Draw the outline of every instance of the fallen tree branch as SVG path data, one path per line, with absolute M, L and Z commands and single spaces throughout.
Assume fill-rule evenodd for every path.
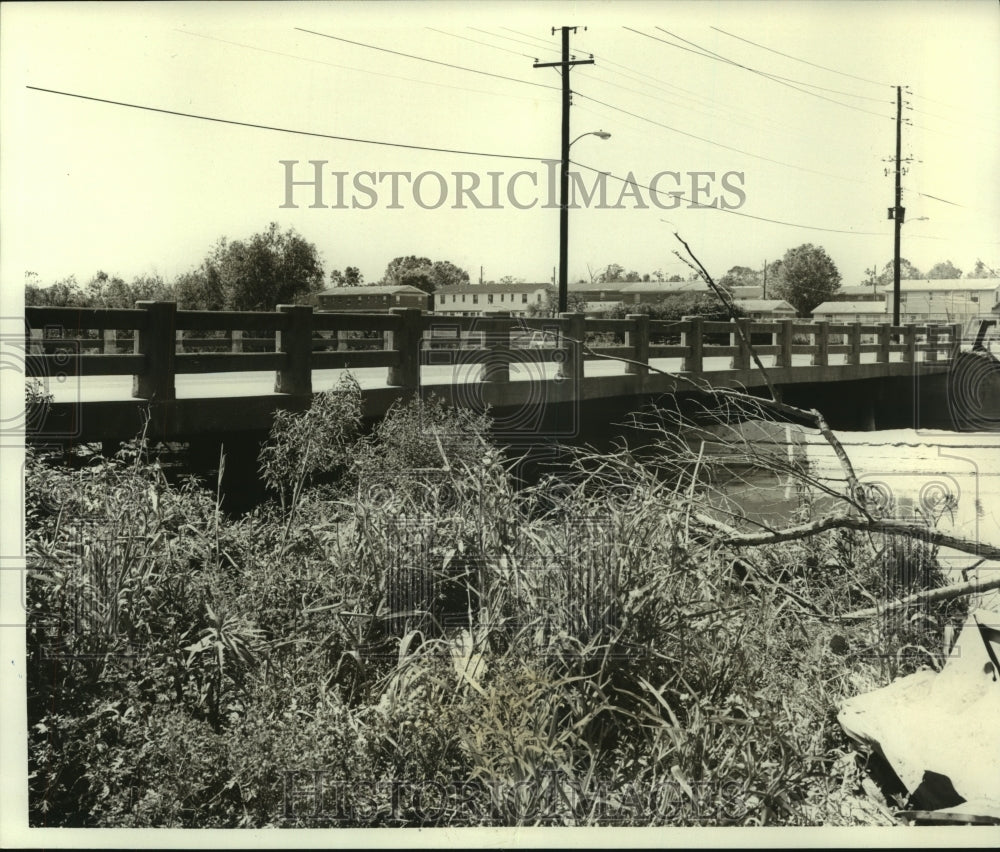
M 737 322 L 738 318 L 735 307 L 728 295 L 712 278 L 698 258 L 693 253 L 686 241 L 675 232 L 675 236 L 682 245 L 697 266 L 697 271 L 711 288 L 726 309 L 734 323 L 737 335 L 753 359 L 767 386 L 772 400 L 778 401 L 778 394 L 772 383 L 770 378 L 749 338 L 745 333 L 741 325 Z M 675 251 L 675 255 L 690 266 L 688 262 Z
M 878 532 L 921 540 L 932 545 L 946 547 L 962 552 L 993 560 L 1000 560 L 1000 547 L 984 543 L 971 541 L 925 526 L 892 519 L 868 518 L 846 515 L 830 516 L 795 526 L 773 531 L 744 533 L 704 513 L 694 515 L 698 521 L 722 534 L 724 543 L 733 546 L 754 546 L 779 543 L 803 539 L 834 529 L 852 529 L 867 532 Z
M 940 588 L 922 591 L 877 607 L 873 607 L 845 614 L 829 617 L 837 620 L 862 620 L 883 615 L 905 607 L 946 600 L 1000 588 L 1000 575 L 984 581 L 973 580 Z

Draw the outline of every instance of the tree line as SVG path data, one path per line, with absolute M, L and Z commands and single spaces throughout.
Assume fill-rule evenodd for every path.
M 100 269 L 83 285 L 73 275 L 47 285 L 33 271 L 25 274 L 25 306 L 132 308 L 138 300 L 176 301 L 181 309 L 249 311 L 273 310 L 278 304 L 315 303 L 316 294 L 328 286 L 358 286 L 365 283 L 359 268 L 333 269 L 327 277 L 318 249 L 292 229 L 282 230 L 273 221 L 266 230 L 244 239 L 230 240 L 224 236 L 215 243 L 198 266 L 168 282 L 159 275 L 139 275 L 129 281 Z M 437 261 L 411 255 L 392 259 L 378 284 L 415 286 L 431 294 L 438 287 L 470 282 L 468 273 L 447 260 Z
M 292 229 L 282 230 L 273 221 L 265 231 L 237 240 L 220 237 L 198 266 L 168 282 L 158 275 L 139 275 L 129 281 L 101 270 L 82 286 L 74 275 L 46 286 L 35 273 L 26 273 L 25 305 L 126 308 L 145 300 L 171 300 L 184 309 L 250 311 L 272 310 L 279 304 L 316 304 L 316 295 L 326 287 L 364 286 L 366 282 L 358 267 L 349 266 L 326 273 L 318 249 Z M 732 266 L 718 281 L 724 288 L 759 287 L 767 298 L 788 300 L 800 316 L 808 316 L 815 307 L 831 298 L 841 288 L 842 276 L 824 248 L 807 243 L 787 250 L 782 258 L 757 269 L 740 265 Z M 470 284 L 470 273 L 448 260 L 433 260 L 425 256 L 410 255 L 393 258 L 376 284 L 415 287 L 431 295 L 441 287 Z M 614 262 L 596 273 L 589 271 L 591 284 L 646 282 L 679 282 L 699 279 L 699 273 L 666 276 L 661 269 L 642 274 Z M 668 296 L 661 312 L 667 318 L 678 310 L 707 315 L 718 313 L 720 305 L 714 296 Z M 900 259 L 901 279 L 960 279 L 963 271 L 948 260 L 935 264 L 925 274 L 906 259 Z M 873 266 L 862 283 L 876 288 L 893 282 L 893 264 L 891 260 L 880 270 Z M 997 271 L 978 259 L 966 278 L 997 277 Z M 569 308 L 583 311 L 585 298 L 571 292 Z M 507 275 L 492 283 L 515 284 L 524 280 Z

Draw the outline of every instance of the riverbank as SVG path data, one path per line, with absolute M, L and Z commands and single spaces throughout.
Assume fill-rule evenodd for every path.
M 317 401 L 310 415 L 283 420 L 260 461 L 275 498 L 241 518 L 226 517 L 214 489 L 167 482 L 162 470 L 133 455 L 70 472 L 29 460 L 27 472 L 29 770 L 32 825 L 223 827 L 556 825 L 893 825 L 892 798 L 879 802 L 862 792 L 864 772 L 834 715 L 841 701 L 923 666 L 941 666 L 941 630 L 965 617 L 962 601 L 934 605 L 918 620 L 841 622 L 830 618 L 939 580 L 928 550 L 919 541 L 894 550 L 928 570 L 886 573 L 885 553 L 862 534 L 839 530 L 782 545 L 733 548 L 703 515 L 703 484 L 679 486 L 626 455 L 609 453 L 571 476 L 516 484 L 482 417 L 413 403 L 361 436 L 357 391 L 349 387 Z M 316 778 L 336 794 L 316 805 Z M 321 470 L 336 475 L 330 484 L 313 480 Z

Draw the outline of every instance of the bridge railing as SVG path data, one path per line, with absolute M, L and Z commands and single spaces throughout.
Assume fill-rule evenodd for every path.
M 553 318 L 522 318 L 500 313 L 474 318 L 424 313 L 414 308 L 393 309 L 388 313 L 319 313 L 308 306 L 282 305 L 274 312 L 178 311 L 174 302 L 138 302 L 135 309 L 26 307 L 28 375 L 53 375 L 71 362 L 79 376 L 133 375 L 133 397 L 144 399 L 173 400 L 177 374 L 273 371 L 277 393 L 311 394 L 313 369 L 386 368 L 388 386 L 418 387 L 421 366 L 440 364 L 477 366 L 481 382 L 509 382 L 511 364 L 559 364 L 558 373 L 583 379 L 585 361 L 606 357 L 623 359 L 626 374 L 646 375 L 651 359 L 676 359 L 682 371 L 698 373 L 721 369 L 751 370 L 750 340 L 756 353 L 777 368 L 794 367 L 796 356 L 808 356 L 813 366 L 857 365 L 874 352 L 874 362 L 947 362 L 961 343 L 962 325 L 905 325 L 811 322 L 796 319 L 716 321 L 690 316 L 679 321 L 653 320 L 641 313 L 622 319 L 587 319 L 581 314 L 565 313 Z

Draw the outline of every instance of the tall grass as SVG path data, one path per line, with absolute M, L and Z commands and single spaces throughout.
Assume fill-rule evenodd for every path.
M 320 397 L 311 413 L 279 419 L 260 461 L 278 499 L 235 521 L 220 514 L 217 494 L 192 482 L 173 488 L 140 452 L 72 474 L 29 458 L 30 623 L 31 820 L 34 824 L 215 826 L 316 825 L 675 825 L 851 822 L 839 809 L 857 780 L 840 772 L 848 747 L 833 717 L 840 698 L 892 676 L 882 661 L 919 636 L 887 634 L 872 622 L 841 628 L 821 617 L 885 591 L 885 556 L 864 536 L 836 533 L 791 546 L 733 553 L 692 521 L 690 506 L 701 498 L 695 481 L 671 481 L 656 464 L 639 464 L 625 452 L 580 460 L 575 475 L 517 488 L 504 453 L 488 440 L 488 420 L 416 400 L 393 411 L 372 436 L 358 437 L 360 396 L 350 381 Z M 850 563 L 821 577 L 809 566 Z

